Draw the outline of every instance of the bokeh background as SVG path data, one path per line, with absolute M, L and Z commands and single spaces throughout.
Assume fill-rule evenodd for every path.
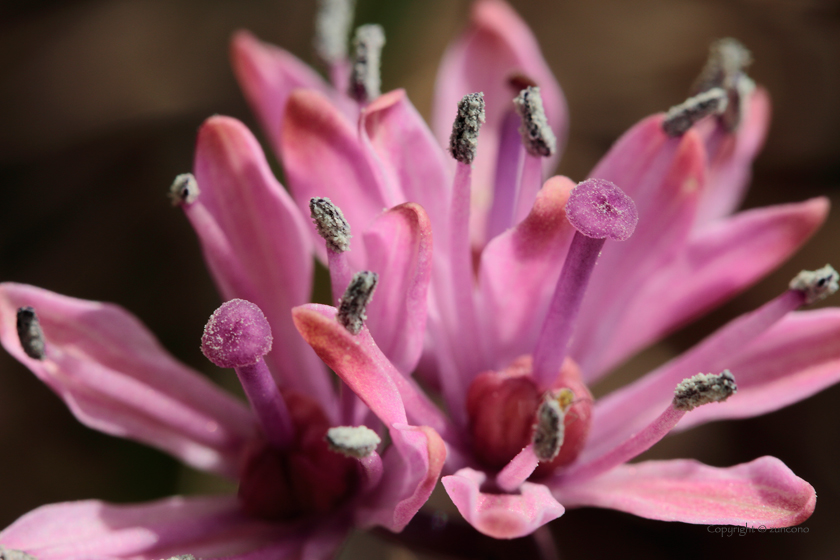
M 117 302 L 139 316 L 177 357 L 229 385 L 232 377 L 214 370 L 198 351 L 204 321 L 220 303 L 200 257 L 197 242 L 181 212 L 169 205 L 165 192 L 174 175 L 190 169 L 196 129 L 209 114 L 231 114 L 257 129 L 228 66 L 227 45 L 232 31 L 245 27 L 312 63 L 311 34 L 315 0 L 5 0 L 0 3 L 0 279 L 30 283 L 76 297 Z M 734 36 L 747 45 L 756 58 L 750 74 L 771 91 L 775 115 L 766 148 L 757 162 L 747 208 L 825 195 L 840 203 L 840 2 L 829 0 L 510 0 L 535 33 L 566 94 L 571 114 L 571 137 L 559 171 L 579 181 L 622 131 L 643 117 L 682 101 L 714 38 Z M 776 455 L 818 490 L 817 512 L 805 524 L 808 534 L 718 536 L 699 526 L 650 521 L 615 512 L 591 509 L 569 511 L 551 526 L 563 558 L 623 556 L 657 558 L 739 557 L 840 558 L 840 415 L 838 386 L 799 404 L 761 418 L 708 425 L 662 442 L 645 457 L 694 457 L 712 465 L 727 466 L 765 455 Z M 43 503 L 89 498 L 126 502 L 201 491 L 225 491 L 225 484 L 182 467 L 167 456 L 134 443 L 105 436 L 81 426 L 51 392 L 4 352 L 0 356 L 0 527 Z M 376 22 L 384 25 L 388 41 L 383 58 L 383 88 L 405 87 L 422 113 L 428 117 L 436 65 L 447 44 L 467 22 L 468 0 L 358 0 L 357 23 Z M 599 395 L 681 351 L 730 318 L 754 308 L 778 294 L 797 271 L 837 261 L 840 221 L 835 214 L 811 242 L 783 267 L 732 302 L 643 353 L 595 391 Z M 369 535 L 356 535 L 342 553 L 344 558 L 427 558 Z M 448 498 L 436 496 L 431 508 L 452 512 Z

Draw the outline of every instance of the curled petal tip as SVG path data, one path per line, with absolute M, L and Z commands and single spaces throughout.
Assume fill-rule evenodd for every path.
M 232 368 L 253 365 L 271 350 L 273 340 L 269 323 L 258 306 L 243 299 L 233 299 L 220 306 L 209 319 L 205 327 L 201 345 L 202 353 L 217 366 L 224 368 Z
M 632 199 L 611 182 L 603 179 L 589 179 L 577 185 L 571 193 L 566 206 L 567 217 L 571 223 L 579 232 L 588 237 L 599 239 L 608 238 L 621 241 L 628 239 L 634 231 L 638 220 L 638 213 L 635 204 Z

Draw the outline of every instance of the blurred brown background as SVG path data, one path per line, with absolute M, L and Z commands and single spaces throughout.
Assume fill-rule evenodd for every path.
M 314 2 L 271 0 L 154 0 L 4 1 L 0 10 L 0 279 L 31 283 L 77 297 L 118 302 L 139 316 L 177 357 L 204 371 L 211 370 L 197 348 L 203 324 L 219 302 L 202 262 L 195 238 L 182 214 L 169 206 L 165 192 L 174 175 L 190 169 L 195 130 L 206 116 L 216 113 L 233 115 L 256 128 L 228 66 L 227 43 L 233 30 L 244 27 L 310 61 Z M 825 0 L 589 0 L 585 1 L 511 0 L 534 31 L 567 96 L 572 117 L 570 143 L 559 170 L 579 181 L 621 132 L 646 115 L 682 101 L 713 39 L 732 35 L 748 45 L 756 60 L 750 74 L 771 91 L 775 114 L 767 146 L 758 161 L 747 207 L 827 195 L 840 203 L 840 2 Z M 775 454 L 817 489 L 819 500 L 807 534 L 722 537 L 697 526 L 649 521 L 614 512 L 590 509 L 571 511 L 551 525 L 564 558 L 621 556 L 655 558 L 721 556 L 840 558 L 840 540 L 835 536 L 840 519 L 840 386 L 804 402 L 759 419 L 709 425 L 662 442 L 649 457 L 693 457 L 721 467 Z M 164 454 L 90 431 L 76 422 L 58 398 L 4 352 L 0 357 L 0 527 L 43 503 L 86 498 L 123 502 L 150 499 L 216 484 L 185 470 Z M 383 88 L 404 87 L 427 117 L 437 62 L 447 43 L 466 22 L 467 0 L 359 0 L 357 23 L 381 22 L 388 37 L 383 63 Z M 730 304 L 637 358 L 622 373 L 623 379 L 638 375 L 733 317 L 777 295 L 799 269 L 836 262 L 840 221 L 835 214 L 808 246 L 781 269 Z M 380 545 L 374 537 L 360 536 L 344 551 L 345 557 L 414 558 L 416 553 Z

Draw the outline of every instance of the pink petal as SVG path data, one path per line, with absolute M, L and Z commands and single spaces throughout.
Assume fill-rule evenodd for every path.
M 281 146 L 280 137 L 283 123 L 286 104 L 292 91 L 299 88 L 313 89 L 330 96 L 353 119 L 357 111 L 349 100 L 339 95 L 311 68 L 290 53 L 276 46 L 262 42 L 248 31 L 239 31 L 234 34 L 229 51 L 234 72 L 246 98 L 268 136 L 275 150 L 279 150 Z
M 382 214 L 364 234 L 364 242 L 368 257 L 367 268 L 379 274 L 379 280 L 374 297 L 368 308 L 368 326 L 379 347 L 399 371 L 407 375 L 411 373 L 416 366 L 423 348 L 428 291 L 432 268 L 432 236 L 431 225 L 422 207 L 414 203 L 407 203 L 393 208 Z
M 450 476 L 445 476 L 441 480 L 448 494 L 465 520 L 480 532 L 493 538 L 508 539 L 526 536 L 545 524 L 561 516 L 564 512 L 563 506 L 555 500 L 545 485 L 526 482 L 522 484 L 517 494 L 482 493 L 480 488 L 486 479 L 485 473 L 468 468 L 464 468 Z
M 725 137 L 715 146 L 710 146 L 710 161 L 709 186 L 703 193 L 697 219 L 696 227 L 718 218 L 731 214 L 740 204 L 744 198 L 751 175 L 752 162 L 763 145 L 769 126 L 771 108 L 768 92 L 762 88 L 758 88 L 753 92 L 748 106 L 748 110 L 735 134 L 717 133 Z
M 443 441 L 435 431 L 427 427 L 415 427 L 402 424 L 394 424 L 389 430 L 393 444 L 385 453 L 383 469 L 384 475 L 380 485 L 370 495 L 362 496 L 356 515 L 357 525 L 365 528 L 380 524 L 392 531 L 400 532 L 428 499 L 437 482 L 446 458 L 446 448 Z
M 514 228 L 491 240 L 482 253 L 479 275 L 479 312 L 483 314 L 481 323 L 486 329 L 487 348 L 491 349 L 491 362 L 493 368 L 503 368 L 518 356 L 532 353 L 559 276 L 570 241 L 575 231 L 565 216 L 565 205 L 574 183 L 567 178 L 558 176 L 548 180 L 541 190 L 529 216 Z
M 751 462 L 727 468 L 713 468 L 692 460 L 651 461 L 621 466 L 595 479 L 555 489 L 555 493 L 568 507 L 589 506 L 612 508 L 650 519 L 712 525 L 734 525 L 770 528 L 797 525 L 807 519 L 814 510 L 816 499 L 815 491 L 808 483 L 797 477 L 780 461 L 773 457 L 762 457 Z
M 420 115 L 409 100 L 404 90 L 395 90 L 379 97 L 361 112 L 360 130 L 367 147 L 375 152 L 388 182 L 398 195 L 400 201 L 416 202 L 422 206 L 431 221 L 438 248 L 446 241 L 448 207 L 452 178 L 449 170 L 447 156 L 440 147 Z
M 800 203 L 788 204 L 746 211 L 726 220 L 716 222 L 692 236 L 676 258 L 661 268 L 641 286 L 629 304 L 610 344 L 589 371 L 589 382 L 598 378 L 606 370 L 639 349 L 733 296 L 775 268 L 801 246 L 826 219 L 829 204 L 826 198 L 816 198 Z
M 296 538 L 282 527 L 251 519 L 240 513 L 237 500 L 234 496 L 185 498 L 177 497 L 136 505 L 114 505 L 92 500 L 46 505 L 26 514 L 0 533 L 0 542 L 5 547 L 26 552 L 40 559 L 81 560 L 120 558 L 154 559 L 167 558 L 175 554 L 193 554 L 199 557 L 216 556 L 241 553 L 283 536 L 292 541 Z
M 720 405 L 703 407 L 688 415 L 678 424 L 677 429 L 683 429 L 717 419 L 751 417 L 773 411 L 806 398 L 840 381 L 840 310 L 833 308 L 801 312 L 789 315 L 728 361 L 728 366 L 736 377 L 738 385 L 738 393 Z
M 280 386 L 289 387 L 318 399 L 328 411 L 333 409 L 333 390 L 328 376 L 321 363 L 297 333 L 290 316 L 291 307 L 307 302 L 310 294 L 313 268 L 306 223 L 286 191 L 275 179 L 255 138 L 243 124 L 230 117 L 211 117 L 199 130 L 195 161 L 195 175 L 201 192 L 196 203 L 183 207 L 199 235 L 207 262 L 225 299 L 242 298 L 257 304 L 269 320 L 275 342 L 274 350 L 265 357 Z M 201 223 L 196 220 L 196 204 L 205 208 L 226 240 L 228 251 L 220 255 Z
M 309 200 L 313 197 L 327 197 L 341 209 L 353 232 L 365 231 L 381 211 L 404 201 L 397 193 L 387 193 L 381 170 L 361 142 L 358 131 L 345 116 L 340 113 L 326 97 L 313 90 L 297 90 L 290 96 L 287 106 L 286 118 L 281 138 L 283 164 L 291 192 L 304 215 L 309 216 Z M 360 243 L 353 243 L 348 254 L 355 269 L 364 266 L 364 249 Z M 309 226 L 310 232 L 322 261 L 326 263 L 324 243 L 313 226 Z
M 433 115 L 433 130 L 443 146 L 447 145 L 458 103 L 465 94 L 483 91 L 486 104 L 486 123 L 482 126 L 475 163 L 472 230 L 474 240 L 483 239 L 493 191 L 493 177 L 504 117 L 513 108 L 512 101 L 519 91 L 509 85 L 508 79 L 516 75 L 524 75 L 534 81 L 540 88 L 548 121 L 558 138 L 558 153 L 544 163 L 544 171 L 548 172 L 556 166 L 566 134 L 568 121 L 566 103 L 559 85 L 545 61 L 534 36 L 525 23 L 508 4 L 499 0 L 479 0 L 473 4 L 470 27 L 446 51 L 437 75 Z
M 691 230 L 699 196 L 705 182 L 705 152 L 699 136 L 692 131 L 677 139 L 668 138 L 661 129 L 661 116 L 654 116 L 639 123 L 620 139 L 593 172 L 591 176 L 612 181 L 634 200 L 639 216 L 638 226 L 627 241 L 605 243 L 587 290 L 570 352 L 588 375 L 600 370 L 606 349 L 612 350 L 613 340 L 623 335 L 618 329 L 628 307 L 641 287 L 648 283 L 684 246 Z
M 195 467 L 234 477 L 238 474 L 241 452 L 245 443 L 256 436 L 254 418 L 242 404 L 213 385 L 198 373 L 178 362 L 164 350 L 153 336 L 136 318 L 117 306 L 71 298 L 26 285 L 7 283 L 0 285 L 0 341 L 13 356 L 28 367 L 63 399 L 77 418 L 86 425 L 112 435 L 138 440 L 166 451 Z M 35 307 L 46 341 L 46 360 L 30 359 L 21 348 L 16 329 L 16 310 L 24 306 Z

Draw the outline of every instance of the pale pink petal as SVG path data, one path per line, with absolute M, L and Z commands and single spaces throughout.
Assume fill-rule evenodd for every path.
M 364 234 L 363 239 L 368 258 L 366 268 L 379 274 L 379 279 L 374 297 L 367 309 L 367 324 L 378 346 L 400 372 L 409 375 L 416 366 L 423 348 L 429 285 L 432 268 L 432 236 L 431 225 L 422 207 L 414 203 L 407 203 L 393 208 L 382 214 Z
M 279 384 L 309 395 L 319 400 L 327 411 L 333 409 L 333 390 L 327 373 L 315 354 L 298 335 L 291 319 L 290 309 L 309 300 L 313 270 L 307 224 L 288 194 L 274 177 L 256 139 L 240 121 L 226 117 L 211 117 L 199 130 L 195 160 L 195 175 L 200 191 L 196 203 L 184 205 L 184 210 L 195 225 L 209 267 L 224 298 L 242 298 L 257 304 L 269 319 L 275 343 L 273 351 L 265 357 Z M 228 251 L 222 256 L 196 215 L 205 209 L 226 241 Z
M 678 424 L 677 429 L 685 429 L 699 424 L 718 419 L 751 417 L 773 411 L 806 398 L 840 381 L 840 310 L 833 308 L 801 312 L 789 315 L 736 355 L 727 360 L 727 366 L 737 378 L 738 392 L 721 405 L 702 407 L 688 415 Z
M 574 183 L 567 178 L 558 176 L 548 180 L 542 188 L 529 216 L 514 228 L 491 240 L 482 253 L 479 274 L 479 311 L 482 315 L 481 323 L 485 330 L 486 346 L 491 352 L 491 363 L 494 368 L 503 368 L 519 356 L 532 353 L 535 346 L 571 240 L 575 232 L 565 215 L 565 205 Z
M 192 554 L 203 557 L 237 554 L 284 538 L 293 542 L 296 538 L 293 532 L 284 527 L 249 518 L 240 512 L 235 496 L 185 498 L 177 497 L 136 505 L 115 505 L 93 500 L 46 505 L 24 515 L 0 533 L 0 544 L 8 548 L 23 551 L 43 560 L 83 560 L 125 558 L 158 560 L 177 554 Z
M 287 106 L 286 118 L 281 138 L 283 167 L 292 193 L 303 215 L 309 216 L 309 202 L 312 197 L 327 197 L 341 209 L 353 232 L 364 232 L 383 210 L 405 201 L 394 193 L 388 193 L 382 172 L 368 150 L 363 147 L 357 128 L 324 96 L 313 90 L 297 90 L 290 96 Z M 348 256 L 356 269 L 361 268 L 365 262 L 364 249 L 360 243 L 352 243 Z M 314 227 L 309 227 L 318 255 L 326 262 L 324 244 Z
M 231 43 L 230 53 L 233 70 L 246 98 L 268 136 L 275 151 L 281 148 L 280 136 L 283 125 L 286 104 L 292 91 L 299 88 L 314 89 L 330 97 L 349 117 L 354 118 L 358 111 L 357 106 L 343 96 L 339 95 L 311 68 L 290 53 L 276 46 L 262 42 L 248 31 L 239 31 L 234 34 Z
M 710 221 L 731 214 L 740 204 L 744 198 L 751 175 L 752 162 L 763 145 L 769 126 L 771 108 L 768 92 L 762 88 L 757 88 L 751 96 L 747 112 L 736 132 L 732 135 L 719 130 L 714 137 L 707 140 L 710 156 L 710 169 L 708 187 L 704 190 L 695 227 L 701 226 Z
M 257 434 L 253 417 L 245 406 L 213 385 L 204 377 L 177 361 L 164 350 L 150 332 L 133 316 L 118 306 L 75 299 L 30 286 L 9 283 L 0 285 L 0 340 L 8 352 L 28 367 L 64 400 L 77 418 L 86 425 L 112 435 L 138 440 L 167 451 L 190 465 L 233 477 L 237 476 L 243 446 Z M 35 308 L 46 342 L 46 359 L 38 360 L 28 357 L 21 348 L 16 328 L 16 310 L 24 305 Z
M 500 0 L 479 0 L 473 4 L 470 27 L 446 50 L 437 75 L 432 122 L 435 133 L 442 145 L 447 146 L 458 103 L 464 95 L 483 91 L 486 104 L 486 123 L 482 126 L 479 138 L 473 185 L 473 240 L 484 240 L 486 216 L 489 212 L 493 194 L 493 180 L 503 121 L 507 113 L 513 109 L 512 100 L 520 92 L 509 84 L 509 78 L 522 74 L 539 85 L 548 122 L 558 138 L 558 149 L 555 156 L 546 160 L 543 171 L 549 172 L 556 166 L 566 135 L 568 123 L 566 103 L 559 85 L 545 61 L 535 38 L 526 24 L 509 5 Z
M 443 441 L 435 431 L 427 427 L 416 427 L 403 424 L 395 424 L 389 428 L 392 445 L 386 452 L 383 461 L 384 475 L 379 486 L 370 494 L 361 496 L 356 513 L 356 523 L 363 528 L 380 525 L 398 533 L 403 529 L 428 499 L 437 482 L 446 458 L 446 448 Z
M 641 348 L 733 296 L 775 268 L 799 248 L 826 219 L 829 204 L 826 198 L 816 198 L 800 203 L 786 204 L 742 212 L 727 220 L 719 221 L 692 235 L 684 249 L 640 286 L 615 330 L 616 334 L 609 345 L 601 347 L 602 353 L 592 360 L 587 374 L 589 383 L 596 380 L 607 370 Z
M 613 340 L 622 336 L 618 328 L 637 292 L 682 250 L 690 233 L 699 197 L 705 182 L 705 152 L 699 136 L 691 131 L 679 139 L 668 138 L 662 130 L 660 115 L 643 121 L 628 132 L 613 148 L 592 173 L 592 177 L 611 180 L 634 200 L 639 216 L 638 225 L 629 240 L 605 244 L 589 283 L 576 328 L 570 352 L 588 375 L 597 370 L 606 348 L 611 348 Z
M 814 510 L 816 499 L 815 491 L 808 483 L 797 477 L 778 458 L 762 457 L 751 462 L 727 468 L 713 468 L 692 460 L 653 461 L 624 465 L 590 481 L 555 488 L 555 493 L 567 507 L 592 506 L 615 509 L 650 519 L 712 525 L 736 525 L 757 528 L 785 527 L 799 524 L 808 518 Z
M 441 480 L 448 494 L 465 520 L 480 532 L 493 538 L 508 539 L 526 536 L 545 524 L 561 516 L 564 512 L 564 508 L 551 494 L 545 485 L 526 482 L 520 487 L 518 494 L 484 493 L 479 490 L 486 479 L 485 473 L 464 467 L 453 475 L 443 477 Z
M 452 179 L 448 164 L 448 157 L 440 147 L 420 115 L 409 100 L 404 90 L 395 90 L 379 97 L 361 112 L 360 130 L 367 147 L 373 150 L 378 158 L 391 189 L 399 193 L 399 201 L 418 202 L 426 212 L 432 224 L 436 245 L 440 250 L 447 239 L 447 219 Z

